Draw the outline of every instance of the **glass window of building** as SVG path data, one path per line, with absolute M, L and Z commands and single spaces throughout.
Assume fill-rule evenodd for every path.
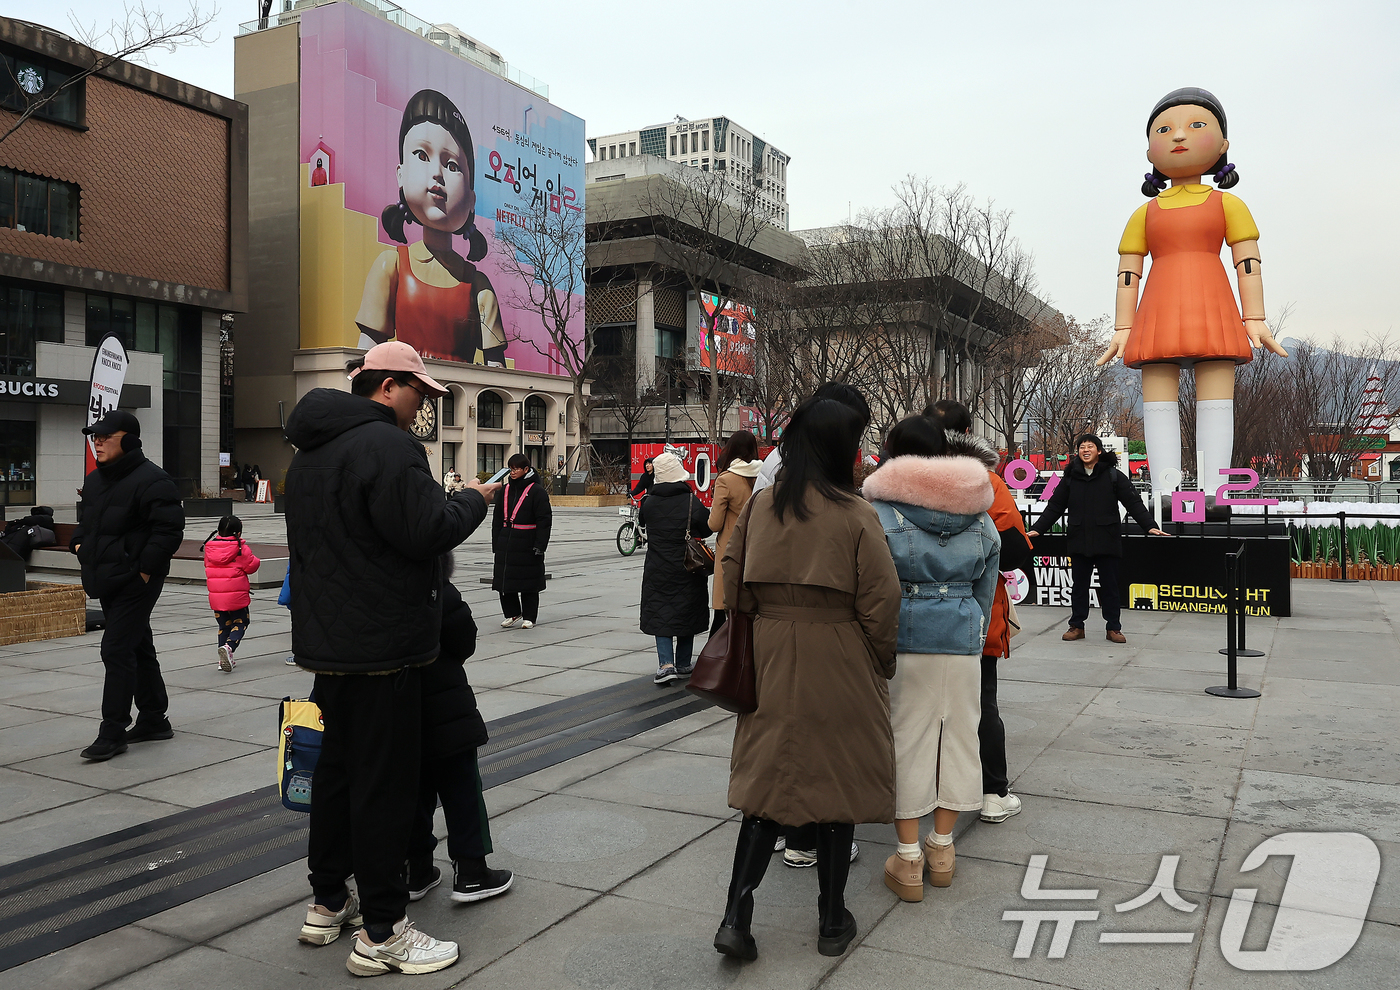
M 482 391 L 478 397 L 478 422 L 480 428 L 489 429 L 504 429 L 504 402 L 499 394 L 488 391 Z
M 675 157 L 677 154 L 677 136 L 673 134 L 670 137 L 670 156 Z
M 456 470 L 456 456 L 457 444 L 449 443 L 444 443 L 442 446 L 442 462 L 444 474 L 449 470 Z
M 36 343 L 42 341 L 63 343 L 63 293 L 0 285 L 0 374 L 29 377 L 36 375 Z
M 456 425 L 455 403 L 455 395 L 449 390 L 448 394 L 441 399 L 441 423 L 445 426 L 452 426 Z
M 0 167 L 0 226 L 12 229 L 72 240 L 78 240 L 79 188 L 75 185 L 7 168 Z
M 80 126 L 83 122 L 85 79 L 68 84 L 74 73 L 71 69 L 55 67 L 33 59 L 30 54 L 5 47 L 0 53 L 0 106 L 22 112 L 34 103 L 46 100 L 35 111 L 34 116 Z
M 706 130 L 701 132 L 702 151 L 709 151 L 709 131 Z
M 33 421 L 0 420 L 0 505 L 35 505 L 35 470 L 37 446 L 37 424 Z
M 547 430 L 546 419 L 546 404 L 543 398 L 536 396 L 530 396 L 524 401 L 524 429 L 532 431 L 543 431 Z
M 680 329 L 674 329 L 657 326 L 655 330 L 656 350 L 656 356 L 669 359 L 683 357 L 685 352 L 684 331 Z
M 684 155 L 688 154 L 688 143 L 689 135 L 683 132 L 680 136 L 680 153 Z
M 494 474 L 504 468 L 507 456 L 505 444 L 478 444 L 478 450 L 477 467 L 478 473 Z
M 636 156 L 637 152 L 637 147 L 636 142 L 629 142 L 629 149 L 628 153 L 629 157 Z

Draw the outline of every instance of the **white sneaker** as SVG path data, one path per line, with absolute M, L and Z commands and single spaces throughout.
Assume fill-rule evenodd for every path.
M 991 823 L 999 823 L 1018 813 L 1022 810 L 1022 802 L 1018 796 L 1008 793 L 1005 797 L 994 794 L 984 794 L 983 804 L 980 817 L 981 821 Z
M 535 622 L 530 620 L 525 620 L 522 624 L 522 629 L 531 629 L 535 626 Z
M 808 868 L 817 865 L 817 854 L 815 850 L 801 850 L 786 848 L 784 852 L 784 865 L 795 868 Z M 852 841 L 851 845 L 850 862 L 854 862 L 859 854 L 858 842 Z
M 336 940 L 340 935 L 343 928 L 359 928 L 363 923 L 360 908 L 355 892 L 348 892 L 347 900 L 341 911 L 331 915 L 322 914 L 315 904 L 309 905 L 306 920 L 298 937 L 298 941 L 311 945 L 325 945 Z
M 220 646 L 217 651 L 219 656 L 218 667 L 223 673 L 230 673 L 236 666 L 232 651 L 226 646 Z
M 411 975 L 431 973 L 450 967 L 458 961 L 459 953 L 457 942 L 437 940 L 416 929 L 406 916 L 393 926 L 394 935 L 382 944 L 376 945 L 365 941 L 363 929 L 355 935 L 353 950 L 347 961 L 347 969 L 356 976 L 376 976 L 394 970 Z
M 779 835 L 774 844 L 774 853 L 785 851 L 786 847 L 786 839 L 785 835 L 779 834 Z
M 519 615 L 515 617 L 505 617 L 500 624 L 502 628 L 508 628 L 514 625 L 520 619 Z

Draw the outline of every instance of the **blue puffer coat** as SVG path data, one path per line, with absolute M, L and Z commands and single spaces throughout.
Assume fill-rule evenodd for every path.
M 984 457 L 960 455 L 936 457 L 897 457 L 889 459 L 865 481 L 864 492 L 878 512 L 902 587 L 898 642 L 899 653 L 970 655 L 982 653 L 999 573 L 1000 537 L 987 511 L 994 498 Z M 968 437 L 967 452 L 981 455 Z

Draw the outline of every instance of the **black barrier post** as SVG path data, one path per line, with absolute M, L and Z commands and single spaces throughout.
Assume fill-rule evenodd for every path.
M 1229 589 L 1228 597 L 1227 646 L 1226 651 L 1228 684 L 1224 686 L 1216 686 L 1205 688 L 1206 693 L 1216 696 L 1234 698 L 1256 698 L 1261 696 L 1259 691 L 1239 687 L 1237 679 L 1237 615 L 1240 607 L 1238 573 L 1239 558 L 1243 555 L 1243 548 L 1239 553 L 1226 553 L 1227 582 Z
M 1248 649 L 1246 645 L 1246 621 L 1248 602 L 1248 562 L 1247 553 L 1248 543 L 1243 543 L 1236 556 L 1235 581 L 1232 597 L 1236 604 L 1234 619 L 1237 623 L 1236 646 L 1235 653 L 1236 657 L 1261 657 L 1265 655 L 1263 651 Z M 1223 655 L 1228 655 L 1228 648 L 1217 651 Z
M 1339 555 L 1341 563 L 1342 577 L 1330 579 L 1333 583 L 1360 583 L 1357 579 L 1349 578 L 1348 574 L 1347 555 L 1348 545 L 1346 531 L 1346 511 L 1339 511 L 1338 516 L 1340 523 L 1340 546 Z

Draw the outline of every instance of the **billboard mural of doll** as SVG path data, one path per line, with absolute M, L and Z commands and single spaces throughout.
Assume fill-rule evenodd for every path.
M 429 357 L 504 367 L 507 343 L 495 290 L 489 278 L 472 263 L 487 255 L 487 240 L 476 228 L 475 160 L 473 140 L 464 118 L 450 99 L 435 90 L 421 90 L 408 101 L 399 130 L 398 201 L 388 206 L 380 216 L 385 232 L 401 246 L 382 252 L 368 273 L 356 322 L 361 332 L 360 346 L 366 348 L 395 337 Z M 405 230 L 411 223 L 423 227 L 422 239 L 409 246 Z M 465 258 L 457 249 L 456 237 L 466 238 Z

